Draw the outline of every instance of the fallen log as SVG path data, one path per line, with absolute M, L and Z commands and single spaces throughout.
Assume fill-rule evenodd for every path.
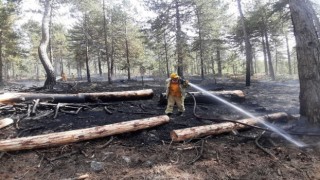
M 71 143 L 76 142 L 98 138 L 119 134 L 127 132 L 131 132 L 152 127 L 160 125 L 169 122 L 169 117 L 165 115 L 161 115 L 163 116 L 158 116 L 154 117 L 123 122 L 107 125 L 69 131 L 48 134 L 28 137 L 19 138 L 4 140 L 0 141 L 0 151 L 14 151 L 19 150 L 40 148 L 49 147 Z
M 223 122 L 225 123 L 220 123 L 216 124 L 201 126 L 188 128 L 176 130 L 171 131 L 170 135 L 173 141 L 183 141 L 189 139 L 197 138 L 206 136 L 211 135 L 215 135 L 220 134 L 234 130 L 243 129 L 249 127 L 242 124 L 229 122 Z M 261 120 L 269 120 L 267 121 L 281 120 L 287 118 L 288 118 L 288 114 L 287 114 L 283 112 L 279 112 L 281 113 L 276 113 L 258 117 L 254 118 L 250 118 L 239 120 L 238 121 L 242 123 L 244 123 L 250 125 L 258 124 Z
M 10 125 L 14 123 L 13 119 L 9 118 L 3 118 L 5 119 L 1 119 L 0 122 L 0 129 Z
M 83 103 L 90 102 L 88 103 L 97 102 L 106 102 L 121 101 L 142 100 L 151 99 L 153 96 L 153 89 L 147 89 L 145 90 L 130 91 L 114 92 L 109 92 L 89 93 L 67 94 L 55 94 L 33 93 L 5 93 L 0 95 L 0 103 L 7 104 L 11 104 L 38 99 L 42 101 L 47 101 L 55 103 Z
M 233 90 L 229 91 L 209 91 L 207 92 L 217 96 L 228 99 L 231 101 L 236 102 L 243 102 L 245 99 L 245 95 L 243 91 L 239 90 Z M 220 103 L 219 101 L 209 96 L 208 94 L 200 92 L 188 92 L 191 94 L 195 97 L 197 103 L 214 104 Z M 161 93 L 159 103 L 162 105 L 168 104 L 167 103 L 166 93 Z M 187 95 L 185 99 L 185 102 L 188 103 L 193 103 L 193 98 L 189 95 Z

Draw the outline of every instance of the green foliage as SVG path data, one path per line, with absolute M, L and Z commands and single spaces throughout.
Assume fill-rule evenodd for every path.
M 125 37 L 127 37 L 129 50 L 129 58 L 133 61 L 130 68 L 134 68 L 143 64 L 143 60 L 144 50 L 141 37 L 144 37 L 140 32 L 139 27 L 130 20 L 131 15 L 129 15 L 125 8 L 131 8 L 123 4 L 117 4 L 112 6 L 108 6 L 106 10 L 107 12 L 106 18 L 107 18 L 108 50 L 109 49 L 108 55 L 115 60 L 114 65 L 124 70 L 127 67 L 125 45 Z M 79 17 L 79 21 L 72 29 L 68 31 L 68 40 L 70 44 L 69 48 L 74 54 L 75 59 L 83 64 L 84 59 L 85 43 L 86 38 L 89 38 L 90 54 L 99 54 L 100 51 L 105 56 L 104 34 L 102 5 L 100 1 L 93 3 L 96 5 L 88 5 L 90 1 L 80 1 L 83 3 L 75 5 L 77 9 L 83 16 Z M 87 16 L 86 27 L 83 17 L 85 12 Z M 96 56 L 93 56 L 95 61 Z
M 8 76 L 9 76 L 9 64 L 14 64 L 13 62 L 17 61 L 17 57 L 18 57 L 20 53 L 20 49 L 18 45 L 19 35 L 19 34 L 14 31 L 13 27 L 15 20 L 16 22 L 16 17 L 15 13 L 16 13 L 18 9 L 18 5 L 19 1 L 10 1 L 2 2 L 1 0 L 0 5 L 0 66 L 0 84 L 2 83 L 4 72 Z M 2 65 L 4 65 L 8 67 L 8 68 L 5 69 L 5 72 L 2 71 Z M 14 68 L 11 65 L 10 68 Z
M 136 74 L 141 66 L 146 67 L 148 73 L 165 76 L 166 71 L 172 72 L 177 70 L 177 35 L 175 0 L 144 0 L 145 5 L 157 16 L 146 23 L 137 22 L 137 11 L 129 0 L 106 0 L 106 28 L 108 50 L 107 54 L 116 72 L 125 74 L 128 66 L 126 54 L 126 39 L 128 44 L 129 59 L 132 72 Z M 200 48 L 202 52 L 203 66 L 206 75 L 217 69 L 217 52 L 221 53 L 221 67 L 224 73 L 244 73 L 242 54 L 243 48 L 243 32 L 235 17 L 228 14 L 228 5 L 235 4 L 235 1 L 205 0 L 179 0 L 179 5 L 182 28 L 180 46 L 182 50 L 183 66 L 187 74 L 199 74 L 200 65 Z M 66 2 L 54 0 L 54 5 L 51 32 L 51 42 L 53 53 L 53 60 L 58 62 L 61 58 L 73 71 L 85 64 L 86 40 L 88 40 L 90 67 L 94 66 L 94 62 L 100 59 L 104 68 L 106 68 L 106 58 L 104 34 L 104 25 L 102 1 L 98 0 L 73 0 Z M 279 59 L 277 71 L 288 72 L 284 47 L 284 36 L 287 35 L 292 38 L 290 15 L 287 6 L 287 0 L 272 1 L 267 3 L 263 1 L 254 0 L 250 3 L 243 1 L 245 12 L 245 22 L 248 28 L 248 32 L 251 42 L 257 53 L 257 71 L 263 71 L 261 36 L 262 29 L 268 31 L 271 53 L 275 62 L 276 48 Z M 21 27 L 22 31 L 12 30 L 18 11 L 16 2 L 10 1 L 0 1 L 0 29 L 3 33 L 2 46 L 2 56 L 4 64 L 12 62 L 22 71 L 32 71 L 33 62 L 38 62 L 38 47 L 41 37 L 41 23 L 31 20 Z M 70 7 L 70 14 L 75 20 L 74 26 L 67 29 L 65 22 L 57 23 L 60 15 L 58 12 L 60 7 Z M 102 70 L 106 73 L 106 69 Z

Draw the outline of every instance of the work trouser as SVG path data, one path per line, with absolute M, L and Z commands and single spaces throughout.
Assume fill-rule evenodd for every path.
M 184 101 L 184 97 L 179 96 L 175 96 L 169 95 L 168 98 L 167 103 L 167 107 L 165 111 L 166 114 L 171 113 L 173 112 L 173 108 L 175 103 L 176 103 L 178 107 L 178 111 L 180 112 L 184 112 L 185 110 Z

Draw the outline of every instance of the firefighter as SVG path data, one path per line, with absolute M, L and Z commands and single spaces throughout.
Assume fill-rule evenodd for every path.
M 165 86 L 167 87 L 166 91 L 167 103 L 167 107 L 165 111 L 166 114 L 170 116 L 173 112 L 173 108 L 175 104 L 177 105 L 178 109 L 178 115 L 183 115 L 183 114 L 185 110 L 184 101 L 186 93 L 185 91 L 186 89 L 189 85 L 189 81 L 182 78 L 177 75 L 179 74 L 173 73 L 172 73 L 168 79 L 166 81 L 167 85 Z

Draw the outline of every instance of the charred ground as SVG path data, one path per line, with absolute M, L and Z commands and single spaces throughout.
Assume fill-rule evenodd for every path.
M 98 139 L 51 148 L 3 153 L 0 160 L 0 179 L 72 179 L 86 174 L 89 179 L 320 179 L 319 147 L 316 146 L 318 136 L 294 136 L 314 146 L 303 148 L 298 148 L 272 133 L 266 132 L 260 137 L 262 131 L 253 129 L 240 132 L 242 136 L 227 134 L 196 139 L 180 143 L 171 142 L 170 134 L 172 130 L 214 123 L 210 121 L 195 118 L 193 114 L 194 103 L 187 103 L 185 116 L 172 115 L 170 123 L 155 128 Z M 153 89 L 155 96 L 150 100 L 123 102 L 112 102 L 105 104 L 90 104 L 76 115 L 67 114 L 60 112 L 55 120 L 52 116 L 31 120 L 21 119 L 18 124 L 18 130 L 16 125 L 0 130 L 0 139 L 23 137 L 90 127 L 155 116 L 164 114 L 165 106 L 158 103 L 160 93 L 164 92 L 164 81 L 148 81 L 142 86 L 141 82 L 129 82 L 123 81 L 109 85 L 105 82 L 84 83 L 78 82 L 60 83 L 52 93 L 68 93 L 118 91 L 146 89 Z M 199 84 L 207 90 L 243 90 L 247 96 L 245 102 L 237 105 L 258 116 L 278 112 L 286 112 L 292 115 L 299 114 L 299 88 L 298 81 L 272 82 L 268 81 L 254 80 L 251 86 L 247 87 L 242 83 L 229 79 L 219 79 L 215 85 L 212 81 L 202 82 L 196 79 L 190 79 L 194 83 Z M 236 111 L 222 104 L 198 104 L 196 110 L 200 116 L 233 119 L 246 118 Z M 294 129 L 302 125 L 295 120 L 278 124 L 283 127 Z M 20 117 L 19 113 L 11 114 L 2 110 L 0 117 Z M 6 87 L 4 91 L 21 90 L 17 85 L 11 85 Z M 257 136 L 259 144 L 276 157 L 276 159 L 256 145 Z M 45 107 L 45 109 L 38 109 L 37 115 L 53 110 Z M 106 113 L 104 107 L 108 108 L 113 114 Z M 29 92 L 36 90 L 29 88 L 22 91 Z M 298 129 L 305 132 L 310 129 Z M 319 132 L 316 128 L 313 133 Z

